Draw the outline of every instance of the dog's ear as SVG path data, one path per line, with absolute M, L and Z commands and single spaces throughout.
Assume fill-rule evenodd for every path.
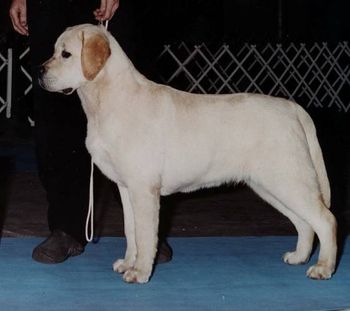
M 111 53 L 110 46 L 109 48 L 109 43 L 106 37 L 100 34 L 96 34 L 86 39 L 84 36 L 84 32 L 82 32 L 82 41 L 81 60 L 82 70 L 85 78 L 90 81 L 94 79 L 101 69 L 102 69 Z

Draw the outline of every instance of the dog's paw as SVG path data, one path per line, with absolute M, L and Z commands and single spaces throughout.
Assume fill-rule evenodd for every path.
M 308 263 L 309 257 L 307 256 L 301 255 L 297 252 L 295 251 L 293 252 L 286 252 L 283 256 L 283 261 L 288 264 L 292 265 L 305 264 L 307 261 Z
M 145 273 L 141 271 L 134 268 L 131 268 L 124 273 L 123 278 L 125 282 L 130 283 L 146 283 L 149 281 L 150 275 L 149 273 Z
M 113 264 L 113 269 L 114 271 L 119 273 L 123 273 L 128 270 L 132 268 L 132 265 L 127 261 L 123 259 L 117 259 Z
M 309 278 L 319 280 L 326 280 L 331 278 L 333 273 L 333 269 L 331 269 L 331 268 L 321 264 L 317 264 L 315 265 L 310 267 L 307 271 L 307 273 L 306 273 Z

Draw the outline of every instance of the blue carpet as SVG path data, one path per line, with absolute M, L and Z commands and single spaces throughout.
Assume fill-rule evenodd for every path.
M 132 285 L 124 283 L 119 275 L 113 272 L 111 268 L 112 262 L 123 253 L 126 241 L 122 238 L 103 238 L 96 244 L 90 244 L 83 255 L 73 258 L 62 264 L 56 265 L 42 265 L 31 260 L 31 249 L 41 240 L 37 238 L 2 238 L 0 248 L 0 309 L 5 311 L 12 310 L 132 310 L 152 311 L 205 310 L 270 310 L 336 310 L 350 307 L 350 240 L 346 244 L 337 272 L 330 281 L 315 281 L 305 278 L 305 271 L 316 259 L 315 254 L 307 266 L 287 266 L 280 258 L 284 252 L 293 248 L 297 237 L 224 237 L 222 238 L 171 238 L 170 242 L 174 251 L 174 257 L 171 263 L 157 266 L 150 283 L 143 285 Z

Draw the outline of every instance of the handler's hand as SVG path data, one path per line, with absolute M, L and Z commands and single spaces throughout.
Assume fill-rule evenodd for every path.
M 17 32 L 23 35 L 27 35 L 29 34 L 28 30 L 27 19 L 27 13 L 26 0 L 12 0 L 11 6 L 9 12 L 13 27 Z
M 96 9 L 93 13 L 94 13 L 96 19 L 100 21 L 110 20 L 113 16 L 115 12 L 119 6 L 119 0 L 101 0 L 100 8 Z

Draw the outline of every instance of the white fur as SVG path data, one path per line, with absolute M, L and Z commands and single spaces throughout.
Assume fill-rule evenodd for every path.
M 311 252 L 315 231 L 320 241 L 320 253 L 318 262 L 307 271 L 308 276 L 317 279 L 329 279 L 334 271 L 336 259 L 336 220 L 329 210 L 330 200 L 329 184 L 313 121 L 300 106 L 290 101 L 269 96 L 250 94 L 214 95 L 199 95 L 187 93 L 149 81 L 136 70 L 113 37 L 102 28 L 90 25 L 81 25 L 69 29 L 61 35 L 56 44 L 54 58 L 47 63 L 48 70 L 43 79 L 43 84 L 49 91 L 59 91 L 68 87 L 77 89 L 88 120 L 87 147 L 94 161 L 106 176 L 118 184 L 123 204 L 127 245 L 125 258 L 117 260 L 113 265 L 114 270 L 124 274 L 124 281 L 143 283 L 149 281 L 156 252 L 159 208 L 159 196 L 178 192 L 185 192 L 226 183 L 242 181 L 249 185 L 260 196 L 289 218 L 295 226 L 299 235 L 296 250 L 285 254 L 284 261 L 292 265 L 307 262 Z M 80 57 L 82 31 L 86 37 L 97 33 L 105 37 L 109 42 L 111 54 L 104 67 L 92 81 L 87 81 L 82 73 Z M 64 46 L 72 55 L 72 60 L 62 60 L 59 56 Z

